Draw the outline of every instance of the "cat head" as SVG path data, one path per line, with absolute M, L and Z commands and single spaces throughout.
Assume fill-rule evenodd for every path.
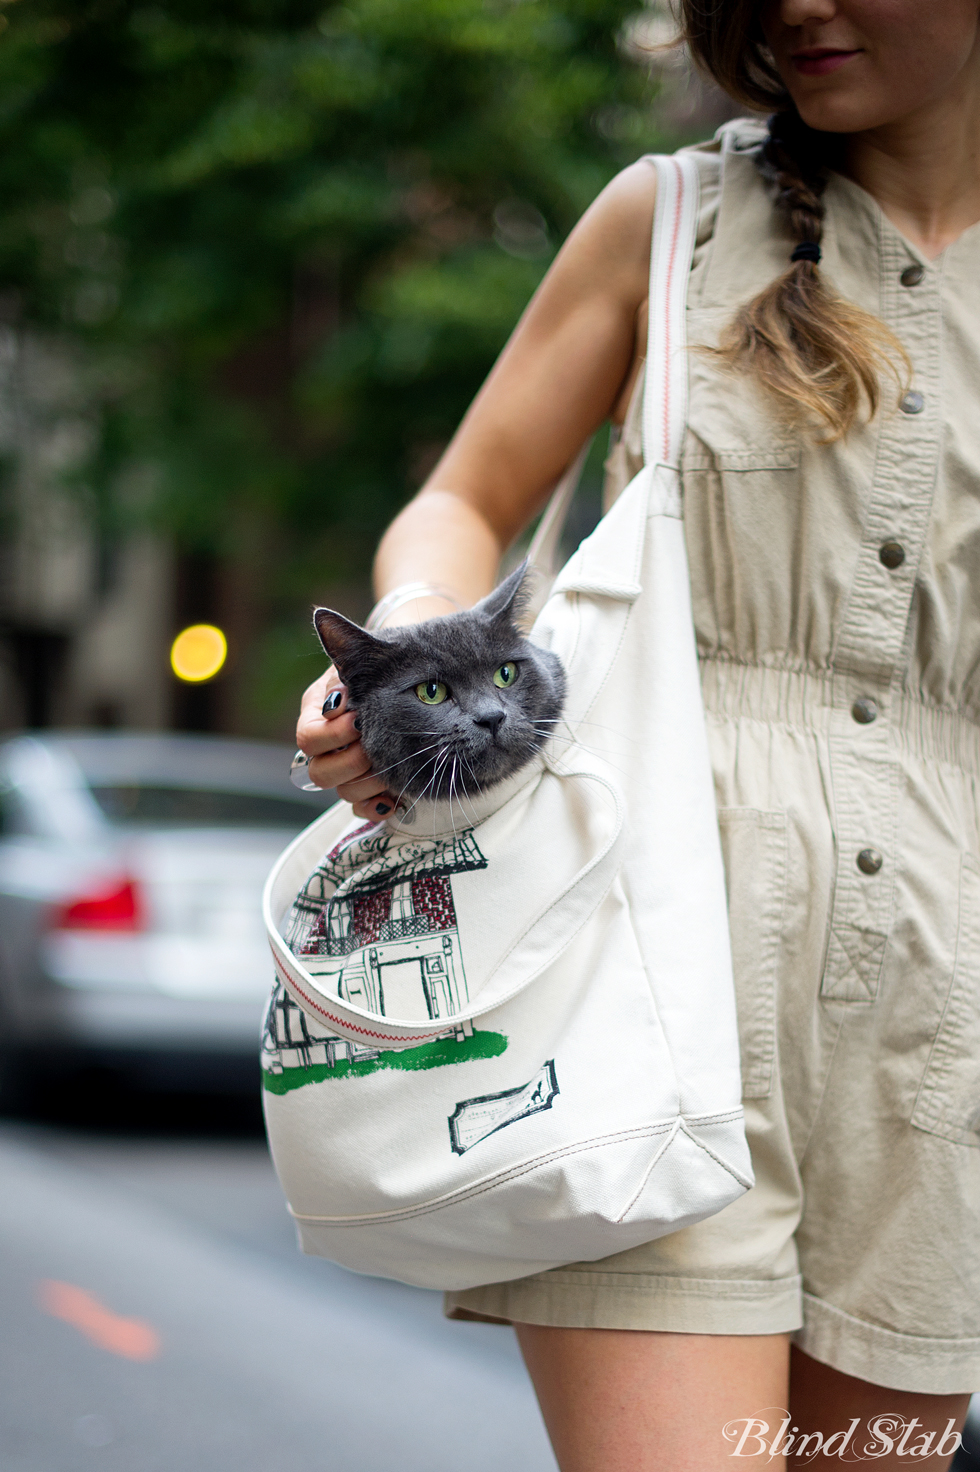
M 370 633 L 331 609 L 318 608 L 313 615 L 317 634 L 348 690 L 348 706 L 357 712 L 362 743 L 375 771 L 397 797 L 445 800 L 456 794 L 474 795 L 516 773 L 548 739 L 561 712 L 565 688 L 564 669 L 555 655 L 530 643 L 517 624 L 527 596 L 528 564 L 524 563 L 486 598 L 469 610 L 411 625 Z

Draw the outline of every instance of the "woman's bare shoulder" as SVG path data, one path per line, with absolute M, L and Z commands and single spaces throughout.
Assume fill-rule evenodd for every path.
M 641 294 L 645 293 L 656 191 L 656 172 L 650 161 L 641 159 L 617 174 L 602 191 L 582 217 L 567 241 L 564 253 L 593 267 L 601 263 L 603 274 L 610 278 L 636 277 Z
M 653 159 L 643 157 L 619 172 L 599 194 L 589 212 L 594 211 L 607 218 L 620 216 L 635 223 L 638 217 L 652 216 L 656 193 L 657 175 Z
M 543 294 L 557 304 L 611 298 L 635 312 L 646 297 L 650 258 L 650 232 L 653 226 L 653 204 L 656 198 L 656 171 L 647 159 L 639 159 L 610 181 L 581 217 L 552 266 Z

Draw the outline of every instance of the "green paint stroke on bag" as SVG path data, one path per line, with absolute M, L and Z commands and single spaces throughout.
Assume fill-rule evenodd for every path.
M 382 1051 L 372 1058 L 339 1059 L 333 1064 L 314 1064 L 307 1067 L 284 1068 L 280 1073 L 263 1068 L 263 1087 L 272 1094 L 282 1095 L 309 1084 L 349 1077 L 360 1077 L 383 1070 L 419 1071 L 499 1056 L 507 1049 L 507 1036 L 499 1033 L 475 1031 L 464 1039 L 442 1038 L 416 1048 Z

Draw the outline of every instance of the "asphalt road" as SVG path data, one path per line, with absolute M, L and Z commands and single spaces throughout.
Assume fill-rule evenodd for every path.
M 253 1128 L 210 1135 L 169 1130 L 165 1111 L 134 1125 L 72 1128 L 63 1122 L 0 1121 L 0 1469 L 4 1472 L 304 1472 L 555 1472 L 555 1465 L 510 1329 L 448 1322 L 441 1317 L 439 1295 L 357 1275 L 299 1254 L 264 1144 Z

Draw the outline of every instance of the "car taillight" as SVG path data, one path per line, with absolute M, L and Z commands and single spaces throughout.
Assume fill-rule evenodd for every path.
M 55 929 L 124 932 L 140 931 L 145 925 L 145 907 L 139 886 L 132 878 L 124 877 L 83 894 L 59 907 L 52 918 L 52 925 Z

